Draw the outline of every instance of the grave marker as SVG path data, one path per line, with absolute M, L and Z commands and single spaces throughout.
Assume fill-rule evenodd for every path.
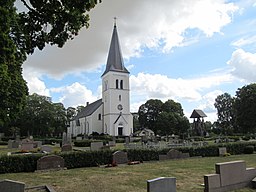
M 112 156 L 113 158 L 113 162 L 115 162 L 117 164 L 127 164 L 128 162 L 128 160 L 127 153 L 122 151 L 118 151 L 114 152 Z
M 91 151 L 95 151 L 100 150 L 103 148 L 103 142 L 92 142 L 90 147 Z
M 37 162 L 37 170 L 42 170 L 57 169 L 64 168 L 64 159 L 62 157 L 55 155 L 48 155 L 41 157 Z
M 5 179 L 5 180 L 0 181 L 0 191 L 3 192 L 24 192 L 25 190 L 25 183 L 15 181 L 11 180 L 9 180 Z
M 147 182 L 147 192 L 176 192 L 176 178 L 172 177 L 160 177 L 155 179 L 149 180 Z

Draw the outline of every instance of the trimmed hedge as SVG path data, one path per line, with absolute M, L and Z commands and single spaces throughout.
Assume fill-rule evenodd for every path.
M 75 152 L 71 152 L 58 154 L 65 159 L 65 167 L 67 167 L 69 169 L 73 168 L 88 167 L 93 167 L 106 164 L 111 164 L 112 160 L 112 154 L 113 152 L 109 150 L 104 150 L 106 151 L 93 151 Z
M 36 154 L 38 155 L 19 155 L 5 156 L 0 156 L 0 173 L 10 173 L 27 172 L 33 172 L 36 170 L 37 162 L 38 159 L 44 155 Z
M 65 161 L 65 166 L 70 169 L 72 168 L 87 167 L 92 167 L 112 163 L 112 154 L 115 152 L 111 150 L 105 150 L 101 151 L 95 151 L 73 152 L 57 153 L 55 154 L 63 157 Z M 235 142 L 237 143 L 232 143 L 199 147 L 193 148 L 194 147 L 189 147 L 175 148 L 179 151 L 189 153 L 191 157 L 196 156 L 208 157 L 213 156 L 218 156 L 219 154 L 218 147 L 227 147 L 227 152 L 233 155 L 241 154 L 253 151 L 256 145 L 256 142 Z M 39 158 L 43 156 L 42 154 L 32 154 L 30 155 L 18 155 L 4 156 L 0 156 L 0 173 L 7 173 L 28 172 L 32 172 L 36 170 L 36 165 Z M 125 150 L 127 153 L 129 161 L 146 161 L 159 160 L 159 154 L 165 154 L 171 149 L 166 149 L 159 150 L 153 149 L 137 149 Z
M 108 142 L 105 140 L 82 140 L 78 141 L 74 141 L 74 146 L 79 147 L 90 147 L 91 143 L 94 142 L 103 142 L 103 144 L 106 144 Z

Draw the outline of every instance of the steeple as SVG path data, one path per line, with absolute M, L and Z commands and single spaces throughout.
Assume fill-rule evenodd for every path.
M 114 27 L 114 29 L 113 30 L 111 42 L 109 51 L 108 56 L 106 68 L 103 74 L 101 75 L 104 76 L 107 72 L 111 71 L 127 73 L 129 73 L 129 71 L 124 67 L 123 60 L 120 47 L 117 31 L 116 22 L 115 20 Z M 116 20 L 116 18 L 114 19 Z

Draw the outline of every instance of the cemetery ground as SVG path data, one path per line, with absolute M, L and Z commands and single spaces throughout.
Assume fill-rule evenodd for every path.
M 24 173 L 0 174 L 0 180 L 5 179 L 9 179 L 23 182 L 30 186 L 35 186 L 44 184 L 50 185 L 58 192 L 127 192 L 125 191 L 134 192 L 146 192 L 147 190 L 146 181 L 152 179 L 159 177 L 176 177 L 177 191 L 180 192 L 203 192 L 203 175 L 215 172 L 215 163 L 225 162 L 239 160 L 245 160 L 247 167 L 256 167 L 256 154 L 251 154 L 249 155 L 234 155 L 226 157 L 205 157 L 203 158 L 197 157 L 185 159 L 181 159 L 161 161 L 154 161 L 146 162 L 136 165 L 120 165 L 116 167 L 104 168 L 106 167 L 81 168 L 66 170 L 42 172 Z M 236 192 L 251 192 L 256 190 L 245 188 L 240 190 L 236 190 Z

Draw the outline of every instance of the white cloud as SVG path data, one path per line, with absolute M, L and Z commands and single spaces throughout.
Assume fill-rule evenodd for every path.
M 184 99 L 192 101 L 197 101 L 202 99 L 201 91 L 204 89 L 211 88 L 219 85 L 223 83 L 230 83 L 232 80 L 232 76 L 228 74 L 212 74 L 206 77 L 201 77 L 193 79 L 173 79 L 163 75 L 157 74 L 152 75 L 152 74 L 139 73 L 137 76 L 132 75 L 130 78 L 131 89 L 132 91 L 132 97 L 140 96 L 145 98 L 143 99 L 154 98 L 159 98 L 165 100 L 171 98 L 180 99 Z
M 170 51 L 173 47 L 184 46 L 197 41 L 193 36 L 187 38 L 185 32 L 190 29 L 196 29 L 200 31 L 204 34 L 209 37 L 216 33 L 220 33 L 222 27 L 230 23 L 232 19 L 232 15 L 238 8 L 232 3 L 227 3 L 223 0 L 201 0 L 185 1 L 175 0 L 171 1 L 167 0 L 163 0 L 160 2 L 152 0 L 145 0 L 135 1 L 125 0 L 119 1 L 113 0 L 104 1 L 95 7 L 90 13 L 91 17 L 91 27 L 87 30 L 81 30 L 80 35 L 73 40 L 67 43 L 64 48 L 60 49 L 54 47 L 47 46 L 43 52 L 37 51 L 27 60 L 26 64 L 48 75 L 59 78 L 64 74 L 84 71 L 98 68 L 106 62 L 107 52 L 110 38 L 110 34 L 113 24 L 113 17 L 116 16 L 119 18 L 117 22 L 120 39 L 124 57 L 127 58 L 137 56 L 143 53 L 143 47 L 154 48 L 158 47 L 166 52 Z
M 250 53 L 251 52 L 246 52 L 242 49 L 238 49 L 232 53 L 231 59 L 227 62 L 233 69 L 232 74 L 237 77 L 245 80 L 251 82 L 255 82 L 256 80 L 256 54 Z
M 47 89 L 45 83 L 41 80 L 40 79 L 41 74 L 38 73 L 28 68 L 24 68 L 23 71 L 23 78 L 26 80 L 29 91 L 29 94 L 37 93 L 37 94 L 46 96 L 50 96 L 50 92 L 48 88 Z
M 67 107 L 73 106 L 74 107 L 81 105 L 85 106 L 87 102 L 91 103 L 97 100 L 98 96 L 93 95 L 92 91 L 89 90 L 84 86 L 77 82 L 74 83 L 68 86 L 56 88 L 51 88 L 51 92 L 56 93 L 60 93 L 61 95 L 60 99 L 59 97 L 59 102 L 61 102 Z
M 256 35 L 252 36 L 246 37 L 244 37 L 236 41 L 232 42 L 231 46 L 232 45 L 238 47 L 240 47 L 248 45 L 255 44 L 256 42 Z

